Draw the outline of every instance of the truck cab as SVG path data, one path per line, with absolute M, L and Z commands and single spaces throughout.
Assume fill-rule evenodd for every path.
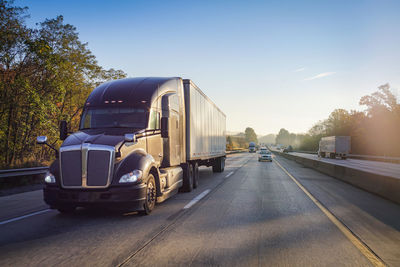
M 187 119 L 185 108 L 184 81 L 180 78 L 129 78 L 105 83 L 94 89 L 85 102 L 78 131 L 69 135 L 65 121 L 60 128 L 60 138 L 64 141 L 57 153 L 58 157 L 51 165 L 45 179 L 44 200 L 49 206 L 62 212 L 71 212 L 77 207 L 104 206 L 140 211 L 148 215 L 152 211 L 156 203 L 162 202 L 179 191 L 190 191 L 197 185 L 199 165 L 213 166 L 218 165 L 223 172 L 224 152 L 207 159 L 191 160 L 187 158 Z M 38 137 L 38 143 L 46 145 L 46 137 Z
M 256 151 L 256 144 L 254 142 L 250 142 L 249 145 L 249 153 L 255 153 Z

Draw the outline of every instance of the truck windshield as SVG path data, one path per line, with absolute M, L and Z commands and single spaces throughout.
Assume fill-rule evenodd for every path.
M 146 113 L 144 109 L 130 108 L 94 108 L 90 109 L 86 109 L 82 116 L 80 125 L 80 129 L 112 128 L 137 128 L 142 129 L 146 128 Z

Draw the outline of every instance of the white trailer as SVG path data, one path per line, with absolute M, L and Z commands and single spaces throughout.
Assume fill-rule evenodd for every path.
M 222 167 L 223 171 L 226 153 L 225 151 L 226 145 L 226 116 L 190 79 L 184 79 L 183 82 L 184 88 L 185 104 L 186 126 L 186 155 L 187 161 L 200 160 L 202 165 L 211 166 L 217 170 Z
M 318 156 L 323 157 L 328 157 L 333 159 L 337 157 L 337 156 L 343 158 L 341 159 L 346 159 L 348 155 L 351 151 L 351 137 L 349 136 L 331 136 L 327 137 L 322 137 L 319 143 L 319 147 Z

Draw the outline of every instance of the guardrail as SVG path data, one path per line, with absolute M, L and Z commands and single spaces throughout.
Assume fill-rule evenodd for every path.
M 0 178 L 15 177 L 22 176 L 37 175 L 44 174 L 48 171 L 48 167 L 35 167 L 33 168 L 28 168 L 16 169 L 0 170 Z
M 364 155 L 354 154 L 350 154 L 347 156 L 348 158 L 361 159 L 368 160 L 385 162 L 400 163 L 400 157 L 380 156 Z M 308 154 L 313 154 L 317 155 L 319 153 L 315 151 L 308 151 L 294 150 L 290 152 L 292 152 Z M 272 151 L 283 152 L 278 150 L 273 149 L 269 149 Z
M 248 152 L 248 149 L 238 149 L 236 150 L 226 151 L 226 154 L 232 154 L 237 153 Z

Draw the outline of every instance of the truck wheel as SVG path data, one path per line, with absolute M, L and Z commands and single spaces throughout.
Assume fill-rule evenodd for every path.
M 142 212 L 142 214 L 147 215 L 149 215 L 154 208 L 155 207 L 156 199 L 156 186 L 154 176 L 151 174 L 149 174 L 149 175 L 146 188 L 146 197 L 144 205 L 144 209 Z
M 198 187 L 199 177 L 199 172 L 198 163 L 196 162 L 194 163 L 193 164 L 193 188 L 197 188 Z
M 75 206 L 71 206 L 65 205 L 66 206 L 61 206 L 57 207 L 57 210 L 61 213 L 65 214 L 72 213 L 74 212 L 76 208 Z
M 191 192 L 193 189 L 193 165 L 189 163 L 182 165 L 183 169 L 183 185 L 180 189 L 181 192 Z
M 335 159 L 336 157 L 337 156 L 333 153 L 330 153 L 329 155 L 331 159 Z
M 326 155 L 325 152 L 321 152 L 320 155 L 322 158 L 325 158 Z
M 224 171 L 225 163 L 225 158 L 223 157 L 221 157 L 216 159 L 212 168 L 213 170 L 213 172 L 222 172 Z

